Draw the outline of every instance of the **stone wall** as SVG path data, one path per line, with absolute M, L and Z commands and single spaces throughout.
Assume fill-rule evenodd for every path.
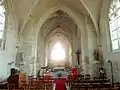
M 108 13 L 110 5 L 110 0 L 104 0 L 103 5 L 101 11 L 100 26 L 101 36 L 100 34 L 100 39 L 102 46 L 103 53 L 104 57 L 104 66 L 106 69 L 108 78 L 111 79 L 111 78 L 110 63 L 109 65 L 108 60 L 112 61 L 113 65 L 113 71 L 114 77 L 114 81 L 117 82 L 119 81 L 120 83 L 120 51 L 115 52 L 117 51 L 112 51 L 111 45 L 110 32 L 109 24 L 108 19 Z
M 16 22 L 13 14 L 9 13 L 7 13 L 6 17 L 6 21 L 4 33 L 4 37 L 3 40 L 4 38 L 3 44 L 5 48 L 1 48 L 0 53 L 0 77 L 4 77 L 4 78 L 8 76 L 9 74 L 10 67 L 14 67 L 15 65 L 16 56 L 17 48 L 16 50 L 17 38 L 18 38 L 17 33 Z M 14 62 L 11 66 L 7 64 L 11 62 Z

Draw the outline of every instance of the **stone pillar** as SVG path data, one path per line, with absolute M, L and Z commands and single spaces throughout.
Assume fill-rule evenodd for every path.
M 72 46 L 72 64 L 74 67 L 77 63 L 77 58 L 75 53 L 77 49 L 77 45 L 76 38 L 73 34 Z
M 45 44 L 45 66 L 49 66 L 48 65 L 49 53 L 50 53 L 49 44 Z
M 68 60 L 70 67 L 72 63 L 72 59 L 71 52 L 72 54 L 71 50 L 71 47 L 69 43 L 68 48 Z
M 45 66 L 45 52 L 44 41 L 43 37 L 42 39 L 40 35 L 39 37 L 37 47 L 37 53 L 38 59 L 40 66 Z
M 88 43 L 87 36 L 87 32 L 85 26 L 86 25 L 82 25 L 81 27 L 80 25 L 81 31 L 81 60 L 83 72 L 81 73 L 86 74 L 87 73 L 86 69 L 87 70 L 86 66 L 85 57 L 86 56 L 88 51 L 87 50 L 88 46 L 87 48 L 87 41 Z
M 34 64 L 32 62 L 29 67 L 30 69 L 29 76 L 30 76 L 34 75 L 34 71 L 33 73 L 34 69 Z
M 87 33 L 88 37 L 88 56 L 86 56 L 85 60 L 86 58 L 87 69 L 87 73 L 92 74 L 90 75 L 95 75 L 97 73 L 96 70 L 97 69 L 98 69 L 97 65 L 98 67 L 98 62 L 95 62 L 94 58 L 93 53 L 97 46 L 97 35 L 95 29 L 95 28 L 91 19 L 89 18 L 91 17 L 87 17 L 86 24 Z

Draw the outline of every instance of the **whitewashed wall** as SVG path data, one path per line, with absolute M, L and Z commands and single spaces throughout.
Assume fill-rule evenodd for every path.
M 113 69 L 114 81 L 116 82 L 120 82 L 120 52 L 118 52 L 112 51 L 111 44 L 110 35 L 110 31 L 108 19 L 108 12 L 110 5 L 110 0 L 105 0 L 103 4 L 101 12 L 100 25 L 101 34 L 100 36 L 102 47 L 103 52 L 104 56 L 105 59 L 112 61 L 113 65 Z M 106 60 L 104 60 L 105 65 L 104 65 L 106 69 L 108 78 L 111 78 L 111 74 L 110 65 Z
M 13 14 L 9 13 L 8 12 L 7 16 L 5 28 L 5 34 L 4 39 L 5 37 L 5 43 L 4 41 L 5 45 L 5 49 L 1 49 L 0 52 L 0 77 L 2 77 L 6 78 L 9 74 L 10 67 L 15 67 L 15 63 L 14 63 L 10 66 L 8 66 L 8 63 L 13 62 L 15 62 L 16 58 L 16 56 L 17 48 L 16 50 L 17 38 L 18 38 L 17 33 L 16 22 Z

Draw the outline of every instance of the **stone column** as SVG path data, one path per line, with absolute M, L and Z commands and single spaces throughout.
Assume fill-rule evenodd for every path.
M 87 50 L 88 46 L 87 48 L 87 41 L 88 43 L 87 36 L 87 32 L 84 24 L 80 26 L 81 30 L 81 60 L 83 72 L 81 73 L 86 74 L 87 73 L 86 69 L 87 70 L 86 66 L 85 57 L 86 56 L 88 51 Z
M 95 71 L 97 70 L 99 65 L 98 66 L 98 61 L 97 63 L 94 59 L 93 53 L 97 46 L 97 36 L 95 28 L 91 19 L 89 18 L 91 17 L 87 17 L 86 24 L 87 33 L 88 37 L 88 57 L 87 55 L 85 59 L 86 59 L 87 68 L 87 72 L 92 75 L 95 75 L 97 73 L 99 73 Z
M 40 66 L 44 66 L 45 64 L 45 52 L 44 41 L 43 37 L 42 39 L 40 35 L 39 37 L 37 46 L 38 48 L 37 49 L 37 53 L 38 59 Z
M 77 45 L 76 38 L 73 34 L 72 46 L 72 64 L 74 67 L 77 63 L 77 58 L 75 53 L 77 49 Z
M 70 45 L 69 43 L 68 48 L 68 61 L 70 66 L 72 63 L 72 54 L 71 56 L 72 50 L 70 49 L 72 49 Z

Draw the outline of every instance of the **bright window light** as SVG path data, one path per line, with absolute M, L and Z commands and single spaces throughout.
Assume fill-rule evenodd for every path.
M 116 50 L 120 49 L 120 0 L 113 0 L 113 2 L 111 4 L 109 11 L 109 20 L 110 30 L 111 38 L 112 46 L 112 50 Z
M 5 13 L 4 15 L 5 10 L 3 6 L 0 5 L 0 39 L 3 38 L 4 27 L 5 21 Z M 1 0 L 0 3 L 2 3 Z
M 61 44 L 60 43 L 56 43 L 53 48 L 52 52 L 51 53 L 51 59 L 54 60 L 64 60 L 66 57 L 65 51 Z

